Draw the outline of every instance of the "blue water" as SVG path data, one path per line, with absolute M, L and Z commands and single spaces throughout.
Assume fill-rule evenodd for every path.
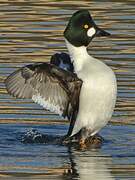
M 81 176 L 86 176 L 86 171 L 88 176 L 91 175 L 95 178 L 99 179 L 99 177 L 111 179 L 115 179 L 115 175 L 111 169 L 118 166 L 126 168 L 130 167 L 130 165 L 135 164 L 135 133 L 134 126 L 128 125 L 129 126 L 113 125 L 109 125 L 102 130 L 100 134 L 104 139 L 103 145 L 98 149 L 88 149 L 82 151 L 74 147 L 70 147 L 62 145 L 47 143 L 41 143 L 35 140 L 35 142 L 24 143 L 22 142 L 23 138 L 30 138 L 29 135 L 32 132 L 39 135 L 46 135 L 63 136 L 66 132 L 67 126 L 63 125 L 61 126 L 47 125 L 43 126 L 39 125 L 30 125 L 26 124 L 22 125 L 18 124 L 1 124 L 0 129 L 0 138 L 1 136 L 0 145 L 0 174 L 7 173 L 10 175 L 14 172 L 19 173 L 25 173 L 28 177 L 29 173 L 34 177 L 35 172 L 36 173 L 40 174 L 44 173 L 48 174 L 51 170 L 49 169 L 57 169 L 57 170 L 65 168 L 64 174 L 67 167 L 70 175 L 65 176 L 70 176 L 74 179 Z M 79 169 L 81 165 L 84 169 Z M 56 173 L 51 172 L 51 176 Z M 120 171 L 116 172 L 121 175 Z M 131 178 L 132 174 L 131 172 L 130 176 Z

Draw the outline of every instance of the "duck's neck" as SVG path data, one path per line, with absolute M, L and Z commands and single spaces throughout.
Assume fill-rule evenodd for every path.
M 88 61 L 90 57 L 87 51 L 87 48 L 85 46 L 77 47 L 74 46 L 66 40 L 65 39 L 66 43 L 69 53 L 72 63 L 73 61 L 74 68 L 76 73 L 81 70 L 84 64 L 88 62 L 86 61 Z

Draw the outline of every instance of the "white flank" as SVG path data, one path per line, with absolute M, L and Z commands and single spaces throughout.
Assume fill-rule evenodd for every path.
M 93 28 L 91 28 L 87 31 L 87 35 L 88 37 L 92 37 L 96 32 L 95 28 L 91 27 Z
M 75 47 L 67 41 L 66 41 L 69 52 L 73 62 L 75 71 L 80 79 L 82 79 L 83 83 L 81 89 L 79 101 L 79 109 L 77 117 L 71 136 L 72 136 L 80 131 L 80 129 L 84 128 L 84 127 L 90 130 L 92 135 L 96 134 L 101 128 L 105 126 L 110 119 L 112 115 L 114 108 L 116 100 L 117 88 L 116 79 L 114 74 L 110 67 L 109 67 L 105 64 L 99 60 L 92 57 L 87 53 L 87 50 L 85 46 L 79 47 Z
M 32 100 L 42 106 L 46 109 L 52 112 L 54 112 L 60 115 L 61 116 L 63 112 L 62 111 L 59 106 L 59 105 L 54 104 L 49 101 L 51 99 L 45 100 L 42 96 L 41 98 L 40 94 L 37 94 L 32 96 Z

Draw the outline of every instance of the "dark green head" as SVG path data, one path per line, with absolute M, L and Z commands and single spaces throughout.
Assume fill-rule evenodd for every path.
M 80 10 L 76 12 L 72 15 L 72 16 L 64 32 L 64 37 L 73 45 L 77 47 L 84 46 L 88 46 L 88 45 L 95 36 L 106 36 L 110 35 L 109 33 L 97 27 L 97 26 L 93 20 L 88 10 Z

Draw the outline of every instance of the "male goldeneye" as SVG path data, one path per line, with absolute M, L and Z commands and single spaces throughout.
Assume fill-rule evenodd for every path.
M 58 64 L 53 59 L 51 63 L 37 63 L 25 66 L 12 73 L 5 81 L 6 87 L 8 92 L 12 95 L 19 98 L 31 98 L 35 102 L 39 104 L 45 108 L 51 111 L 68 118 L 70 122 L 69 131 L 68 129 L 67 137 L 72 137 L 81 132 L 80 144 L 85 144 L 87 137 L 93 136 L 98 133 L 101 128 L 105 126 L 110 119 L 112 115 L 114 108 L 116 100 L 117 88 L 116 80 L 113 70 L 105 64 L 99 60 L 89 55 L 87 51 L 87 47 L 94 37 L 101 36 L 107 36 L 111 34 L 101 29 L 96 25 L 91 16 L 88 10 L 79 10 L 73 14 L 64 32 L 64 36 L 71 60 L 71 65 L 73 62 L 73 67 L 71 71 L 69 70 L 64 70 L 63 67 L 64 62 L 60 65 L 61 60 Z

